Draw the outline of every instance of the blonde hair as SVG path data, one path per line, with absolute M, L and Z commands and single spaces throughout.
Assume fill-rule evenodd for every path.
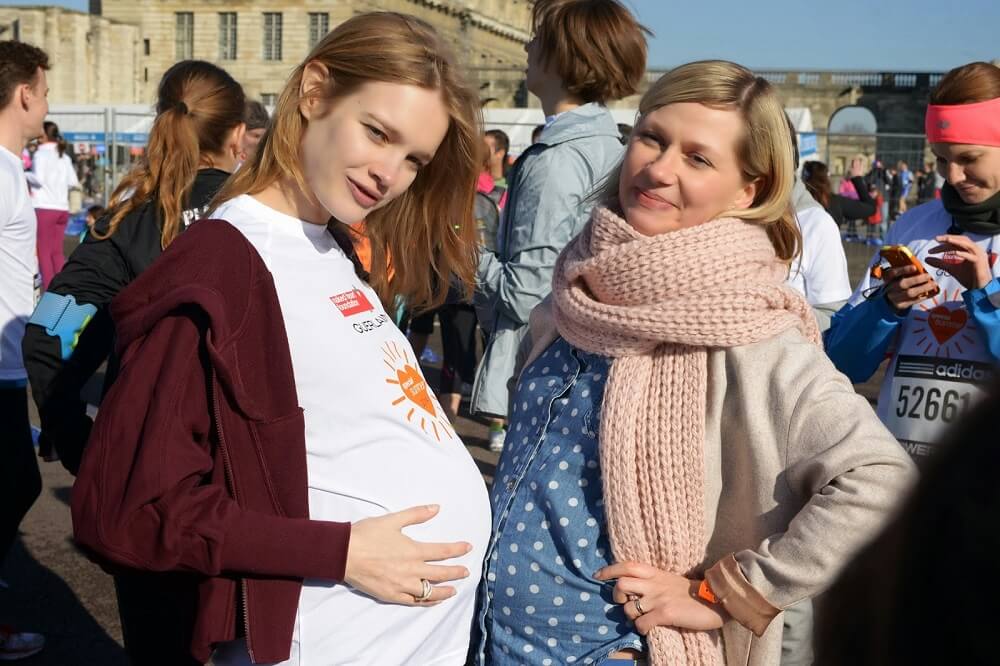
M 726 211 L 723 216 L 743 219 L 764 226 L 779 258 L 789 262 L 801 251 L 801 234 L 791 206 L 791 194 L 794 183 L 794 151 L 784 110 L 776 92 L 770 83 L 740 65 L 725 61 L 697 61 L 673 69 L 654 83 L 641 99 L 639 111 L 641 117 L 672 103 L 697 103 L 712 108 L 738 111 L 743 119 L 745 131 L 736 153 L 746 181 L 759 181 L 751 208 Z M 603 185 L 597 196 L 598 200 L 619 211 L 618 190 L 622 168 L 620 164 Z
M 253 158 L 227 181 L 212 207 L 240 195 L 257 193 L 289 176 L 302 192 L 309 193 L 299 159 L 301 142 L 308 122 L 300 112 L 300 101 L 307 96 L 321 99 L 327 112 L 335 101 L 349 95 L 369 81 L 413 85 L 440 92 L 450 119 L 449 130 L 431 162 L 421 169 L 412 184 L 402 195 L 366 217 L 365 232 L 371 245 L 370 284 L 387 306 L 401 296 L 412 309 L 421 310 L 443 304 L 451 284 L 458 279 L 470 296 L 474 278 L 476 253 L 473 213 L 476 181 L 481 168 L 483 146 L 481 112 L 476 94 L 462 79 L 452 52 L 429 24 L 410 16 L 389 12 L 375 12 L 354 16 L 329 33 L 291 74 L 278 100 L 272 118 Z M 301 93 L 304 68 L 313 61 L 325 66 L 330 75 L 325 84 Z

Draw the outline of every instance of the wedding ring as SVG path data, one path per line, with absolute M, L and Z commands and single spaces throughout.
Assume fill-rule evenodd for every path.
M 418 602 L 423 602 L 427 601 L 431 597 L 433 590 L 431 583 L 426 579 L 421 579 L 422 591 L 421 595 L 414 598 Z
M 637 597 L 633 602 L 635 606 L 636 610 L 640 616 L 645 614 L 645 612 L 642 608 L 641 603 L 641 599 Z

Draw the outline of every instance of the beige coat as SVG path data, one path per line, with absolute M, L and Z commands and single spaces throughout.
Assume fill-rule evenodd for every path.
M 704 563 L 706 579 L 731 616 L 722 631 L 727 666 L 776 666 L 780 661 L 782 632 L 781 609 L 815 595 L 831 584 L 855 552 L 872 539 L 907 493 L 916 475 L 913 463 L 868 405 L 819 348 L 792 330 L 769 340 L 735 348 L 709 350 L 705 463 L 706 467 L 705 504 L 708 545 Z M 530 336 L 522 348 L 523 368 L 558 337 L 545 303 L 532 314 Z

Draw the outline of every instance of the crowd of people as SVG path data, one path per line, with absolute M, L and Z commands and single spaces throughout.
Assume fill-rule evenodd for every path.
M 65 264 L 52 248 L 73 182 L 47 116 L 47 55 L 29 44 L 0 41 L 0 417 L 5 431 L 0 472 L 0 560 L 42 487 L 28 413 L 29 385 L 40 419 L 39 453 L 75 475 L 71 506 L 75 542 L 113 575 L 126 653 L 134 664 L 533 664 L 768 665 L 908 663 L 941 614 L 946 585 L 991 554 L 997 449 L 988 445 L 987 421 L 1000 400 L 994 377 L 1000 354 L 1000 273 L 993 247 L 1000 223 L 1000 68 L 975 62 L 948 72 L 932 92 L 925 129 L 942 182 L 899 176 L 900 192 L 884 192 L 886 174 L 855 159 L 842 189 L 834 193 L 826 164 L 799 161 L 795 131 L 772 84 L 732 61 L 697 61 L 674 68 L 644 91 L 634 126 L 619 127 L 606 105 L 637 92 L 645 73 L 647 28 L 618 0 L 538 0 L 533 4 L 525 83 L 547 115 L 531 146 L 511 163 L 507 135 L 483 129 L 480 105 L 445 39 L 421 19 L 390 12 L 360 13 L 337 26 L 295 67 L 270 116 L 223 68 L 196 59 L 176 63 L 160 81 L 147 153 L 118 186 Z M 897 194 L 899 213 L 860 284 L 852 289 L 838 225 L 848 219 L 891 221 L 885 202 Z M 925 653 L 987 664 L 986 616 L 965 615 Z M 488 423 L 498 466 L 489 489 L 454 426 L 470 383 L 470 413 Z M 45 647 L 37 627 L 0 628 L 0 660 L 27 658 Z M 438 318 L 444 365 L 435 391 L 420 362 Z M 876 412 L 851 384 L 870 377 L 888 360 Z M 104 366 L 104 396 L 92 420 L 80 389 Z M 996 586 L 973 573 L 957 598 L 980 604 Z M 42 134 L 33 174 L 43 190 L 29 184 L 19 153 Z M 931 576 L 941 581 L 924 595 L 912 588 Z M 927 201 L 906 210 L 913 185 Z

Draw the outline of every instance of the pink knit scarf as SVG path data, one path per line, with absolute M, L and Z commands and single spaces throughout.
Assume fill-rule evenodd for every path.
M 596 208 L 583 232 L 567 246 L 557 262 L 553 284 L 555 322 L 561 336 L 580 349 L 613 357 L 602 406 L 600 444 L 604 494 L 610 542 L 617 561 L 639 561 L 686 577 L 700 573 L 712 527 L 705 524 L 704 465 L 708 349 L 752 344 L 795 327 L 818 345 L 820 338 L 815 318 L 804 299 L 784 284 L 788 269 L 777 257 L 763 227 L 736 219 L 718 219 L 702 225 L 652 237 L 642 236 L 620 217 L 603 208 Z M 650 663 L 656 666 L 698 666 L 722 663 L 717 632 L 700 632 L 661 627 L 649 634 Z

